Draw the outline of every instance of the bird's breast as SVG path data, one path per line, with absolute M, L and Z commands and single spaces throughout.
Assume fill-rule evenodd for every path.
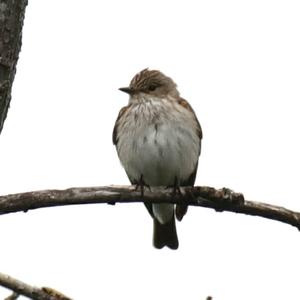
M 175 176 L 182 181 L 187 179 L 195 169 L 197 163 L 200 150 L 200 140 L 188 114 L 161 105 L 148 105 L 138 106 L 126 115 L 127 120 L 120 124 L 119 140 L 117 147 L 119 157 L 129 177 L 133 180 L 138 180 L 142 174 L 145 182 L 151 186 L 166 185 L 173 185 Z

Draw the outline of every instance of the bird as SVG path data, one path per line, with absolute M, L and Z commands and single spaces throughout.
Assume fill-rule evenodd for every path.
M 120 110 L 113 129 L 113 143 L 116 147 L 119 159 L 131 183 L 141 188 L 142 194 L 144 186 L 153 187 L 158 186 L 173 187 L 173 193 L 180 192 L 180 186 L 193 186 L 196 178 L 199 157 L 201 152 L 202 130 L 196 115 L 188 101 L 182 98 L 173 79 L 158 70 L 151 70 L 147 68 L 134 75 L 128 87 L 119 88 L 119 90 L 129 95 L 129 104 Z M 144 203 L 153 220 L 153 246 L 158 249 L 165 247 L 175 250 L 179 245 L 176 228 L 175 216 L 180 222 L 187 211 L 188 206 L 184 202 L 180 204 L 154 204 Z

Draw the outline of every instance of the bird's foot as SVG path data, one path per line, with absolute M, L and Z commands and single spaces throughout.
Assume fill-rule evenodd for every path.
M 141 197 L 145 196 L 144 195 L 144 191 L 146 186 L 149 190 L 150 191 L 151 191 L 150 186 L 147 184 L 145 182 L 143 178 L 143 175 L 141 175 L 139 180 L 137 181 L 135 181 L 135 191 L 136 191 L 140 189 L 141 193 Z
M 176 196 L 177 195 L 181 196 L 182 194 L 181 189 L 180 191 L 179 181 L 176 175 L 174 179 L 174 184 L 172 185 L 167 186 L 166 189 L 172 189 L 172 193 L 171 191 L 172 196 Z

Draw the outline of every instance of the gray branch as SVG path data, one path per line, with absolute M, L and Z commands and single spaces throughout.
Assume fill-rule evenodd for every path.
M 20 295 L 14 292 L 9 296 L 4 299 L 5 300 L 14 300 L 18 299 Z
M 16 67 L 21 47 L 22 37 L 22 30 L 25 11 L 28 1 L 26 0 L 0 0 L 0 133 L 1 133 L 10 103 L 11 97 L 11 90 L 16 71 Z
M 105 203 L 109 204 L 142 202 L 149 203 L 185 203 L 191 206 L 199 206 L 213 209 L 219 212 L 226 211 L 262 217 L 282 222 L 296 227 L 300 230 L 300 213 L 289 210 L 285 208 L 269 204 L 253 201 L 244 200 L 244 196 L 229 189 L 217 189 L 210 187 L 181 187 L 181 195 L 174 195 L 163 187 L 152 187 L 151 190 L 146 189 L 142 199 L 140 191 L 135 191 L 134 186 L 106 186 L 102 187 L 94 187 L 72 188 L 64 190 L 46 190 L 0 196 L 0 214 L 5 214 L 22 211 L 27 212 L 28 210 L 46 207 L 83 204 Z
M 14 293 L 6 299 L 17 299 L 19 295 L 22 295 L 34 300 L 71 300 L 71 299 L 67 297 L 53 289 L 49 288 L 39 288 L 31 286 L 12 277 L 2 273 L 0 273 L 0 285 L 13 291 Z

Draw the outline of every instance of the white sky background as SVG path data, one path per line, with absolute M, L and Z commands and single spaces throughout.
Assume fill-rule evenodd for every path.
M 127 85 L 134 74 L 146 67 L 159 69 L 174 79 L 183 97 L 189 100 L 197 114 L 204 132 L 203 145 L 196 185 L 225 186 L 244 193 L 247 199 L 261 201 L 300 211 L 299 179 L 300 167 L 299 105 L 300 89 L 300 5 L 299 1 L 157 1 L 91 1 L 40 1 L 30 1 L 26 14 L 23 36 L 23 43 L 14 84 L 11 106 L 0 140 L 0 195 L 42 189 L 129 183 L 111 141 L 112 129 L 119 110 L 128 100 L 126 95 L 118 91 L 119 87 Z M 219 213 L 203 208 L 190 208 L 189 213 L 177 227 L 180 243 L 178 251 L 157 250 L 152 247 L 152 221 L 142 204 L 113 205 L 86 205 L 43 209 L 0 216 L 0 271 L 37 286 L 50 286 L 78 300 L 97 299 L 176 299 L 201 300 L 211 295 L 217 300 L 300 299 L 299 275 L 300 233 L 294 227 L 261 218 L 227 213 Z M 0 289 L 0 299 L 8 295 L 8 291 Z

